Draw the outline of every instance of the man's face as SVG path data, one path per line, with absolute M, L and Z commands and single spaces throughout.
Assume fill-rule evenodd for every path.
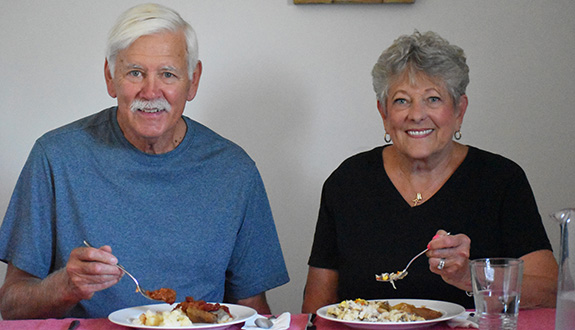
M 164 32 L 140 37 L 127 48 L 119 52 L 116 59 L 114 76 L 112 76 L 107 62 L 105 69 L 107 87 L 110 95 L 117 98 L 118 104 L 117 120 L 126 138 L 137 147 L 170 141 L 174 138 L 175 128 L 183 113 L 186 102 L 191 100 L 195 97 L 201 73 L 201 66 L 199 62 L 192 80 L 188 77 L 187 52 L 184 33 Z M 158 105 L 164 103 L 166 106 Z

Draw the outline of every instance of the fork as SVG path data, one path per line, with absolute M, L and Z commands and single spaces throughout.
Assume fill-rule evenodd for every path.
M 131 274 L 121 265 L 119 263 L 115 265 L 132 279 L 136 285 L 137 289 L 136 292 L 139 292 L 143 296 L 148 299 L 156 301 L 157 300 L 152 298 L 146 293 L 149 291 L 144 290 L 140 285 L 137 279 Z M 93 248 L 93 246 L 85 240 L 83 240 L 83 242 L 85 246 Z
M 389 274 L 390 273 L 384 273 L 380 275 L 376 275 L 376 279 L 377 281 L 386 282 L 391 282 L 395 289 L 395 286 L 393 282 L 393 281 L 403 279 L 406 275 L 407 277 L 407 270 L 414 260 L 415 260 L 419 257 L 424 254 L 428 251 L 427 247 L 426 249 L 422 251 L 410 260 L 409 262 L 403 270 L 398 272 Z
M 376 280 L 376 281 L 387 282 L 391 282 L 395 289 L 395 285 L 393 281 L 402 279 L 406 277 L 408 272 L 407 271 L 407 270 L 414 260 L 415 260 L 422 255 L 426 253 L 429 249 L 427 248 L 421 252 L 411 259 L 404 269 L 395 273 L 383 273 L 380 275 L 375 274 Z M 446 235 L 446 237 L 450 235 L 449 231 Z

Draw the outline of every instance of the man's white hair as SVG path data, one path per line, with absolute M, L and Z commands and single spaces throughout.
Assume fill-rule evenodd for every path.
M 135 6 L 122 13 L 111 30 L 108 37 L 108 41 L 106 57 L 112 76 L 114 75 L 115 64 L 118 53 L 122 50 L 127 48 L 137 39 L 142 36 L 165 32 L 176 32 L 183 31 L 186 37 L 187 49 L 188 74 L 190 79 L 192 79 L 194 70 L 198 61 L 198 47 L 197 38 L 194 30 L 178 13 L 173 10 L 158 4 L 149 3 Z

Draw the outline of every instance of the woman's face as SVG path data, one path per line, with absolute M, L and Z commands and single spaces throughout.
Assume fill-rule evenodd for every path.
M 378 101 L 378 107 L 384 123 L 385 130 L 391 137 L 394 145 L 399 152 L 412 159 L 423 160 L 448 154 L 453 146 L 452 141 L 453 134 L 460 129 L 467 105 L 467 99 L 466 95 L 461 96 L 458 104 L 454 104 L 453 100 L 444 84 L 429 77 L 423 73 L 416 73 L 413 80 L 409 79 L 408 74 L 405 73 L 390 85 L 385 111 Z

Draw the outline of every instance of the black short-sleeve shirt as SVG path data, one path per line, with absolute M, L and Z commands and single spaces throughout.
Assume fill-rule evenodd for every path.
M 314 267 L 334 269 L 339 272 L 338 294 L 341 300 L 358 298 L 375 299 L 409 298 L 442 300 L 460 304 L 467 308 L 473 308 L 473 300 L 461 290 L 445 283 L 439 276 L 430 272 L 427 257 L 418 258 L 410 267 L 409 275 L 396 283 L 397 290 L 391 284 L 375 281 L 375 274 L 402 270 L 410 259 L 425 248 L 438 229 L 443 229 L 453 234 L 464 233 L 471 238 L 470 258 L 499 257 L 520 257 L 531 252 L 543 249 L 551 249 L 551 245 L 544 229 L 531 187 L 523 170 L 514 161 L 470 146 L 465 159 L 439 191 L 423 204 L 413 207 L 405 201 L 389 179 L 383 167 L 382 152 L 384 147 L 380 146 L 372 150 L 355 155 L 344 161 L 324 183 L 318 220 L 309 265 Z

